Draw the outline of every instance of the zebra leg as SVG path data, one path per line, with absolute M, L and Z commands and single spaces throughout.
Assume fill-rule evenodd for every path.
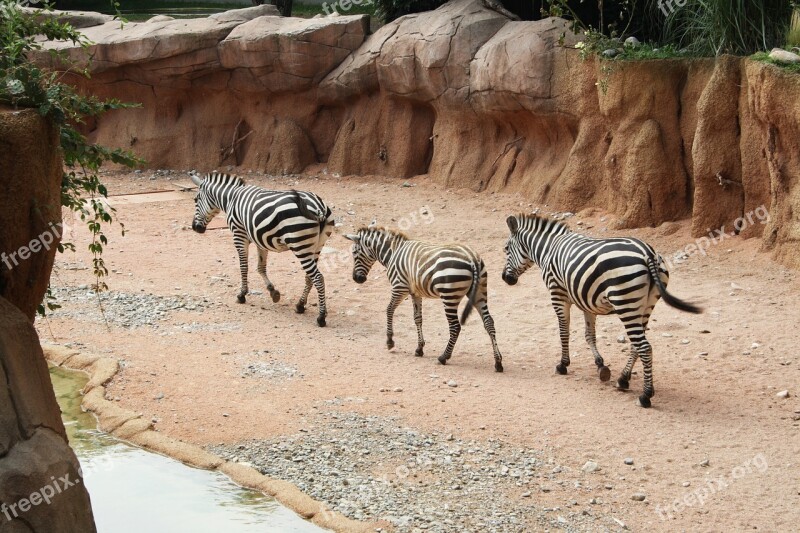
M 638 358 L 638 354 L 637 351 L 633 345 L 631 345 L 629 358 L 620 376 L 617 381 L 616 387 L 621 390 L 628 390 L 631 376 L 632 370 Z
M 241 284 L 240 291 L 237 296 L 237 302 L 243 305 L 246 301 L 246 295 L 248 292 L 248 251 L 250 242 L 245 233 L 236 231 L 238 232 L 234 232 L 234 243 L 239 257 L 241 280 Z
M 556 371 L 562 375 L 567 375 L 567 368 L 570 364 L 569 348 L 570 330 L 569 332 L 570 322 L 570 303 L 567 299 L 563 298 L 558 294 L 552 294 L 551 298 L 559 323 L 559 331 L 562 350 L 561 361 L 556 367 Z
M 406 297 L 408 294 L 408 290 L 397 288 L 392 288 L 392 293 L 390 302 L 387 307 L 387 342 L 386 340 L 387 349 L 391 350 L 395 344 L 393 340 L 393 318 L 395 310 Z
M 497 344 L 494 323 L 492 318 L 488 310 L 487 302 L 484 300 L 479 305 L 479 310 L 482 317 L 485 329 L 490 337 L 493 348 L 496 372 L 503 372 L 502 357 Z
M 313 283 L 310 277 L 307 274 L 305 277 L 305 287 L 300 299 L 297 303 L 295 309 L 296 313 L 303 314 L 305 310 L 305 304 L 306 306 L 308 296 L 313 285 Z
M 259 247 L 258 263 L 257 270 L 264 280 L 273 302 L 277 303 L 280 299 L 280 293 L 274 286 L 268 277 L 266 267 L 268 252 L 267 250 Z
M 444 300 L 445 310 L 446 317 L 448 321 L 450 336 L 446 347 L 443 353 L 439 356 L 438 360 L 443 366 L 451 358 L 453 350 L 460 333 L 461 328 L 457 312 L 461 297 L 455 300 Z
M 584 313 L 585 321 L 585 337 L 594 356 L 596 365 L 598 369 L 600 380 L 604 382 L 609 380 L 611 373 L 609 368 L 605 365 L 602 357 L 598 350 L 596 343 L 596 331 L 595 327 L 596 315 L 585 311 Z
M 423 351 L 425 344 L 422 327 L 422 301 L 420 297 L 412 295 L 412 299 L 414 312 L 414 321 L 417 329 L 418 337 L 418 345 L 414 355 L 421 358 L 424 352 Z
M 632 321 L 625 324 L 626 331 L 632 346 L 631 356 L 628 364 L 624 370 L 622 375 L 618 381 L 619 388 L 627 388 L 628 382 L 633 364 L 638 356 L 642 361 L 644 372 L 644 386 L 642 395 L 639 396 L 638 403 L 641 406 L 647 408 L 651 406 L 650 398 L 654 396 L 654 390 L 652 376 L 652 348 L 645 336 L 646 320 L 643 316 L 639 321 Z

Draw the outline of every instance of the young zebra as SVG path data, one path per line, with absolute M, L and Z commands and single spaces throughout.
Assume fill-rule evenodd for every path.
M 574 233 L 561 223 L 547 218 L 534 215 L 509 216 L 507 222 L 511 235 L 505 247 L 506 265 L 501 278 L 510 285 L 516 284 L 519 277 L 534 263 L 540 267 L 558 318 L 562 351 L 561 362 L 555 367 L 559 374 L 566 374 L 570 363 L 569 350 L 570 305 L 574 304 L 585 313 L 585 337 L 593 353 L 601 381 L 610 379 L 610 372 L 596 346 L 595 325 L 596 315 L 617 314 L 622 321 L 632 345 L 629 359 L 617 382 L 617 387 L 625 391 L 629 386 L 632 368 L 637 358 L 641 358 L 644 369 L 644 390 L 638 401 L 642 407 L 650 407 L 654 391 L 652 379 L 652 348 L 645 336 L 649 318 L 660 296 L 669 305 L 686 312 L 700 313 L 701 309 L 669 294 L 666 289 L 669 273 L 661 257 L 647 244 L 635 238 L 619 238 L 597 239 Z
M 251 242 L 256 244 L 259 253 L 257 270 L 264 280 L 273 302 L 280 301 L 280 293 L 268 278 L 266 267 L 268 251 L 279 252 L 291 250 L 300 261 L 306 276 L 305 289 L 295 308 L 297 313 L 303 313 L 312 283 L 318 292 L 319 304 L 318 326 L 326 326 L 326 306 L 324 278 L 317 265 L 321 249 L 333 231 L 334 224 L 332 212 L 316 194 L 299 191 L 273 191 L 246 185 L 240 177 L 216 173 L 207 174 L 204 180 L 193 174 L 190 179 L 199 187 L 195 200 L 196 206 L 192 229 L 199 233 L 205 232 L 207 226 L 220 210 L 225 212 L 228 225 L 234 236 L 234 243 L 239 257 L 241 276 L 241 287 L 237 297 L 238 303 L 245 303 L 248 290 L 248 250 Z
M 461 329 L 473 306 L 479 309 L 486 330 L 492 342 L 496 372 L 503 372 L 502 358 L 496 342 L 494 324 L 487 306 L 487 275 L 484 263 L 478 255 L 467 246 L 459 245 L 438 246 L 412 240 L 402 233 L 391 229 L 369 227 L 360 229 L 357 234 L 344 236 L 355 243 L 353 247 L 354 268 L 352 277 L 356 283 L 364 283 L 371 268 L 377 260 L 386 268 L 391 285 L 391 299 L 387 309 L 387 349 L 393 349 L 393 315 L 400 303 L 410 294 L 413 303 L 414 317 L 418 335 L 418 344 L 415 355 L 422 357 L 425 343 L 422 328 L 422 298 L 439 298 L 443 300 L 449 327 L 450 338 L 444 351 L 437 361 L 444 365 L 449 360 Z M 460 302 L 464 296 L 468 297 L 467 305 L 459 322 L 457 310 Z

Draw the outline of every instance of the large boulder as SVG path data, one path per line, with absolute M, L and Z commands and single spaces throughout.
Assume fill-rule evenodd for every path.
M 368 17 L 360 15 L 314 19 L 267 17 L 261 17 L 237 26 L 218 46 L 221 66 L 233 72 L 231 88 L 247 92 L 274 93 L 304 90 L 314 87 L 335 67 L 361 45 L 368 31 Z
M 0 296 L 0 532 L 69 533 L 78 531 L 90 533 L 96 531 L 88 493 L 79 474 L 79 462 L 69 446 L 48 371 L 36 333 L 29 319 L 8 301 Z
M 61 239 L 61 193 L 62 161 L 60 157 L 58 131 L 34 109 L 16 109 L 0 106 L 0 215 L 0 296 L 8 300 L 18 308 L 32 321 L 47 288 L 57 246 Z

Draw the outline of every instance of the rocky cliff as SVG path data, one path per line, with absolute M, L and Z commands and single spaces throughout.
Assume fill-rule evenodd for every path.
M 447 186 L 520 193 L 533 201 L 561 209 L 601 208 L 615 214 L 617 227 L 645 226 L 691 216 L 696 237 L 720 228 L 762 238 L 780 261 L 800 268 L 800 136 L 800 77 L 772 66 L 740 58 L 630 62 L 581 59 L 563 20 L 551 19 L 533 22 L 514 21 L 478 0 L 455 0 L 432 12 L 403 17 L 368 36 L 366 19 L 356 15 L 307 20 L 262 16 L 257 7 L 199 20 L 158 21 L 135 24 L 106 23 L 83 30 L 94 43 L 91 81 L 74 81 L 97 94 L 143 103 L 142 109 L 108 114 L 93 131 L 94 138 L 109 145 L 131 147 L 154 167 L 209 169 L 228 165 L 277 172 L 299 172 L 311 163 L 326 162 L 330 172 L 405 177 L 420 175 Z M 771 214 L 768 225 L 736 223 L 762 206 Z M 85 61 L 85 51 L 70 48 L 71 56 Z
M 0 532 L 95 532 L 89 497 L 78 474 L 78 460 L 69 447 L 47 368 L 32 321 L 37 304 L 41 301 L 47 286 L 60 233 L 61 210 L 60 205 L 61 161 L 57 131 L 34 110 L 15 110 L 0 107 L 0 254 L 0 420 Z

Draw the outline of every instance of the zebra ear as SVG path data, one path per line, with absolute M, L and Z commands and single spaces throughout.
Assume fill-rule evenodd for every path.
M 343 236 L 347 239 L 352 241 L 358 243 L 360 239 L 359 235 L 355 234 L 344 234 Z
M 194 172 L 191 172 L 189 175 L 191 179 L 191 180 L 195 185 L 199 186 L 201 185 L 203 180 Z
M 519 223 L 516 217 L 512 216 L 509 216 L 506 221 L 512 235 L 516 234 L 519 228 Z

